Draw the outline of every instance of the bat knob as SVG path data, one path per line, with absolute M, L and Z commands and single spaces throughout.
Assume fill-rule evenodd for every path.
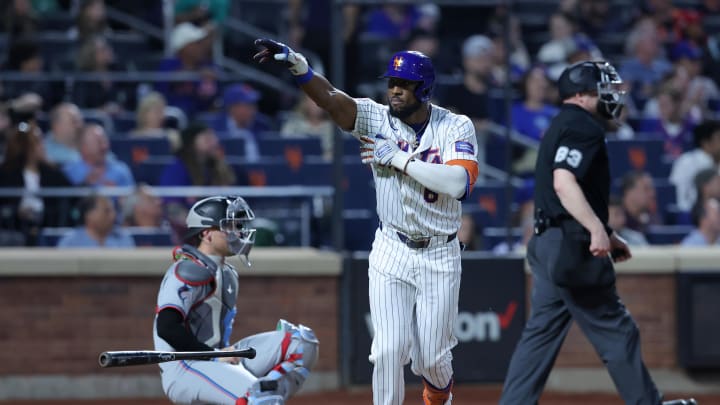
M 111 356 L 106 352 L 104 352 L 99 355 L 99 359 L 98 360 L 101 367 L 107 367 L 110 365 L 111 361 Z

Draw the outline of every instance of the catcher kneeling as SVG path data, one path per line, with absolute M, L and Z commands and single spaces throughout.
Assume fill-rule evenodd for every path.
M 302 325 L 297 326 L 284 320 L 279 321 L 275 330 L 249 336 L 230 346 L 229 340 L 235 315 L 238 290 L 238 276 L 233 266 L 225 262 L 226 257 L 238 255 L 243 263 L 249 266 L 248 255 L 254 242 L 255 230 L 247 227 L 255 215 L 243 198 L 231 196 L 217 196 L 200 200 L 192 206 L 186 218 L 188 232 L 184 245 L 173 250 L 174 262 L 167 271 L 159 289 L 154 330 L 155 351 L 196 351 L 233 350 L 251 347 L 258 353 L 254 359 L 227 357 L 211 361 L 195 360 L 174 361 L 160 364 L 163 390 L 172 402 L 178 404 L 265 405 L 284 404 L 285 400 L 297 392 L 308 376 L 318 357 L 318 341 L 313 331 Z

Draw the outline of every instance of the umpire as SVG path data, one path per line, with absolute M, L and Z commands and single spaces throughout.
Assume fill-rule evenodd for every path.
M 613 261 L 626 261 L 632 256 L 627 244 L 607 226 L 610 183 L 609 164 L 604 135 L 606 121 L 616 119 L 623 107 L 622 82 L 614 67 L 606 62 L 585 62 L 575 64 L 565 69 L 558 80 L 559 92 L 563 105 L 542 139 L 536 165 L 535 212 L 535 234 L 529 242 L 527 256 L 533 275 L 530 318 L 512 357 L 500 402 L 501 405 L 537 404 L 551 369 L 573 319 L 592 343 L 608 370 L 620 395 L 628 405 L 663 405 L 662 398 L 641 358 L 639 332 L 635 322 L 620 300 L 616 291 Z M 693 400 L 664 402 L 672 405 L 695 404 Z

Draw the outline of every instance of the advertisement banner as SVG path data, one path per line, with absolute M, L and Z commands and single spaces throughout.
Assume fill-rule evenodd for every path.
M 526 314 L 524 261 L 522 257 L 500 257 L 466 253 L 463 257 L 458 319 L 454 329 L 459 344 L 452 351 L 456 382 L 500 382 L 504 379 L 512 353 L 524 327 Z M 367 262 L 367 256 L 355 255 L 346 267 L 349 318 L 347 335 L 349 342 L 345 356 L 349 356 L 349 383 L 354 384 L 367 384 L 371 382 L 372 365 L 368 359 L 372 335 L 372 326 L 369 311 Z M 419 381 L 406 366 L 405 376 L 407 381 Z
M 677 274 L 677 290 L 678 356 L 679 364 L 690 369 L 720 369 L 720 324 L 718 320 L 720 316 L 720 273 L 710 270 L 705 271 L 685 272 Z

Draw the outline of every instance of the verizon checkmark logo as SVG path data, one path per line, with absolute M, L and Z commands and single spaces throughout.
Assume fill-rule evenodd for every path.
M 518 302 L 512 299 L 502 312 L 476 312 L 460 311 L 454 328 L 454 332 L 459 342 L 472 342 L 470 341 L 484 342 L 488 341 L 493 342 L 499 341 L 502 336 L 502 331 L 511 326 L 517 312 Z M 366 312 L 365 320 L 370 336 L 374 335 L 370 314 Z
M 502 330 L 506 329 L 511 325 L 517 311 L 518 303 L 512 299 L 501 313 L 491 311 L 474 313 L 465 311 L 459 312 L 457 322 L 454 329 L 455 334 L 459 342 L 481 341 L 479 342 L 490 341 L 492 342 L 501 340 Z

